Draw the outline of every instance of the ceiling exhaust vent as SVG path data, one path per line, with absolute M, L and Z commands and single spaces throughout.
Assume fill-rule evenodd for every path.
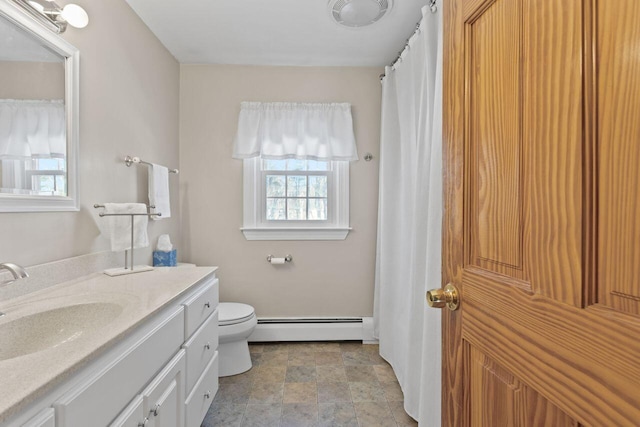
M 392 0 L 330 0 L 328 4 L 333 19 L 339 24 L 350 27 L 360 27 L 369 25 L 381 19 L 392 7 Z

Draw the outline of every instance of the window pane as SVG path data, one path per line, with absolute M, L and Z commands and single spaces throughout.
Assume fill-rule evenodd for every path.
M 292 171 L 302 171 L 306 170 L 306 161 L 304 160 L 291 159 L 287 160 L 287 170 Z
M 307 160 L 308 171 L 324 171 L 328 170 L 328 162 L 324 161 Z
M 287 199 L 287 212 L 288 220 L 306 220 L 306 205 L 307 199 Z
M 267 201 L 266 212 L 266 216 L 267 220 L 286 220 L 286 199 L 282 198 L 268 198 Z
M 309 182 L 309 197 L 327 197 L 327 176 L 308 176 Z
M 306 197 L 307 193 L 307 176 L 293 176 L 287 175 L 287 197 Z
M 308 199 L 309 206 L 308 211 L 308 220 L 327 220 L 327 199 L 323 198 L 319 198 L 317 199 Z
M 262 170 L 276 170 L 281 171 L 286 170 L 286 166 L 287 162 L 286 160 L 268 160 L 264 159 L 263 162 L 262 166 Z
M 266 175 L 266 192 L 267 197 L 285 197 L 285 175 Z

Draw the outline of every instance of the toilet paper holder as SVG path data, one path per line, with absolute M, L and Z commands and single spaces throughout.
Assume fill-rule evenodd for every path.
M 287 262 L 292 262 L 293 258 L 292 255 L 288 255 L 284 257 L 284 261 Z M 269 263 L 272 263 L 272 260 L 276 261 L 274 260 L 278 259 L 272 255 L 268 255 L 267 258 L 266 258 Z

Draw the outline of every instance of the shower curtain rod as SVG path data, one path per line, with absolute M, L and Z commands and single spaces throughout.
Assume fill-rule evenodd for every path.
M 406 41 L 404 46 L 397 56 L 390 65 L 390 67 L 394 67 L 401 57 L 405 50 L 409 47 L 409 43 L 411 39 L 420 29 L 420 25 L 422 18 L 416 25 L 413 33 Z M 437 0 L 430 0 L 429 6 L 431 13 L 437 13 Z M 387 75 L 383 72 L 379 77 L 381 81 Z

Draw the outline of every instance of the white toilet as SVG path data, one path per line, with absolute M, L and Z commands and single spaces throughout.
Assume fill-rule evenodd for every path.
M 254 308 L 248 304 L 225 302 L 221 302 L 218 307 L 219 317 L 219 345 L 218 349 L 219 353 L 219 376 L 222 377 L 236 375 L 251 369 L 252 364 L 247 340 L 257 325 L 257 321 Z

